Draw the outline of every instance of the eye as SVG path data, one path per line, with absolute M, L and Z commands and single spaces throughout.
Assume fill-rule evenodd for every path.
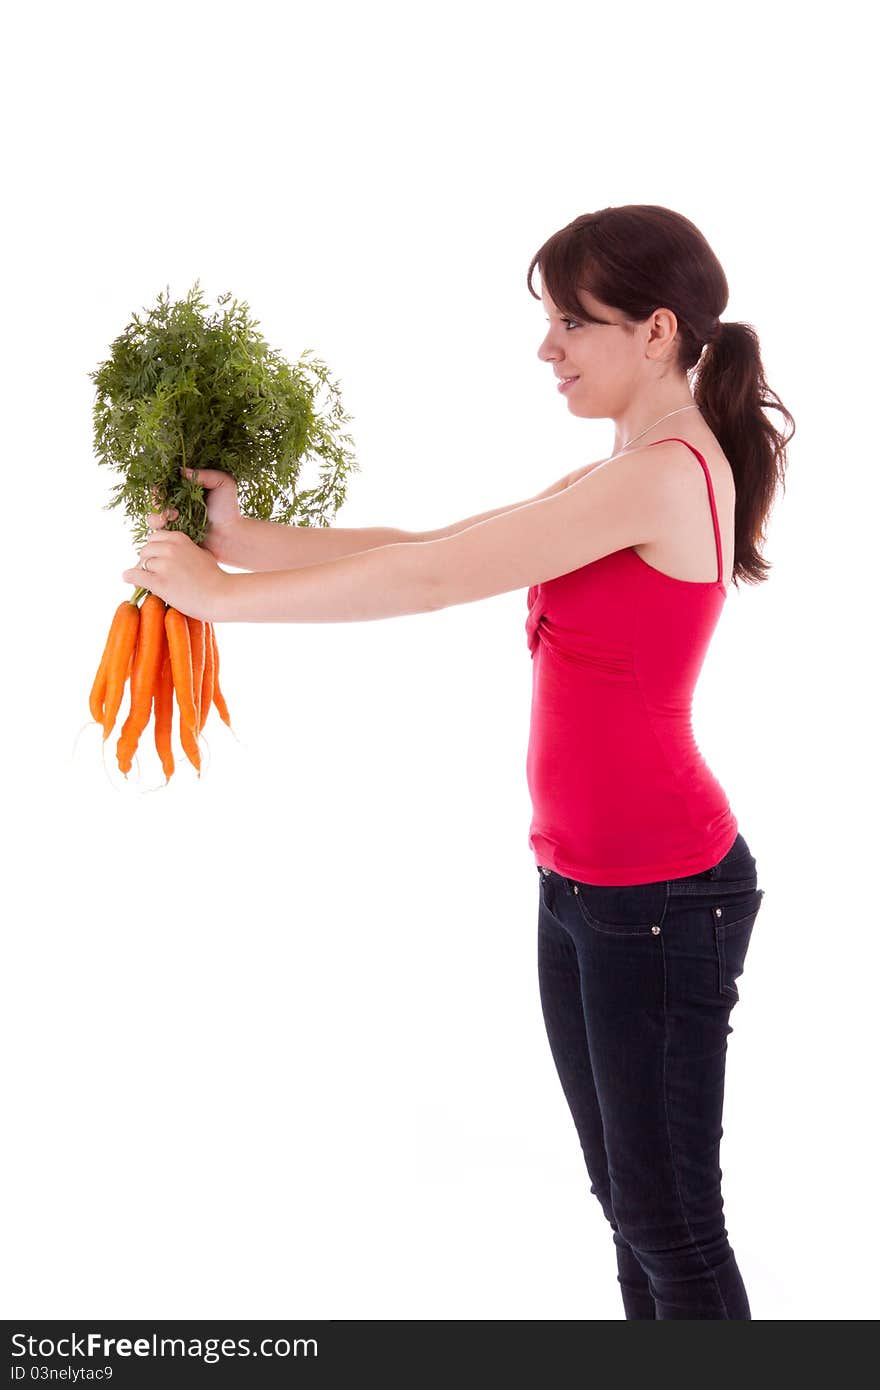
M 582 325 L 571 319 L 563 319 L 562 321 L 567 325 L 572 325 L 576 328 Z

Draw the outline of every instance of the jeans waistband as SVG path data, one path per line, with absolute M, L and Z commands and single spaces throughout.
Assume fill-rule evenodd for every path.
M 696 874 L 668 880 L 668 896 L 704 897 L 714 899 L 723 894 L 754 890 L 757 886 L 757 869 L 756 862 L 743 835 L 738 833 L 735 841 L 723 858 L 711 867 Z M 542 874 L 547 878 L 556 872 L 547 867 L 539 865 Z
M 749 876 L 735 879 L 729 878 L 690 880 L 692 879 L 674 879 L 669 881 L 669 893 L 670 897 L 688 896 L 716 898 L 720 891 L 729 892 L 744 891 L 756 888 L 756 875 L 754 870 Z

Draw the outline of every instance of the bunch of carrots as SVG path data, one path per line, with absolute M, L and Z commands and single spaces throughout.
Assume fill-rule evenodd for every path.
M 229 712 L 219 684 L 219 651 L 212 623 L 183 614 L 152 593 L 140 589 L 116 608 L 89 698 L 90 716 L 103 727 L 103 742 L 111 736 L 122 702 L 126 684 L 130 681 L 130 707 L 117 742 L 117 763 L 127 777 L 140 739 L 153 713 L 155 745 L 168 783 L 175 767 L 171 741 L 175 695 L 179 712 L 179 736 L 185 754 L 200 775 L 199 738 L 213 702 L 222 720 L 230 726 Z

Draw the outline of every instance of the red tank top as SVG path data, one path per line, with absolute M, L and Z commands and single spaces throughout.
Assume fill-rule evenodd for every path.
M 708 768 L 694 740 L 691 721 L 693 691 L 726 597 L 719 526 L 710 471 L 701 453 L 681 439 L 701 462 L 708 486 L 718 561 L 717 581 L 684 581 L 655 569 L 630 546 L 529 590 L 526 630 L 533 663 L 531 722 L 527 758 L 527 779 L 533 810 L 529 840 L 536 862 L 577 880 L 600 885 L 627 885 L 671 879 L 700 872 L 722 859 L 739 830 L 724 790 Z

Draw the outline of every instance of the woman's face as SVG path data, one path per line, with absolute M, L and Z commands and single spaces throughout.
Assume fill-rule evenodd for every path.
M 552 367 L 554 388 L 558 387 L 558 377 L 579 377 L 564 392 L 570 413 L 585 418 L 619 418 L 645 379 L 645 369 L 651 365 L 645 358 L 644 347 L 651 331 L 651 319 L 643 325 L 630 325 L 620 312 L 604 305 L 584 290 L 578 292 L 584 313 L 576 320 L 562 315 L 544 288 L 542 298 L 549 327 L 536 355 Z

